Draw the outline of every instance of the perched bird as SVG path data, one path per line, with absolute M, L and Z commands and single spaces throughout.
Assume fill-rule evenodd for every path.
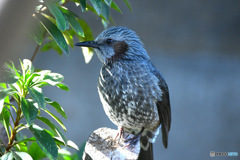
M 149 154 L 147 159 L 152 159 L 152 144 L 155 140 L 159 132 L 159 128 L 161 127 L 163 144 L 166 149 L 168 145 L 168 133 L 170 129 L 171 119 L 171 113 L 168 87 L 164 79 L 160 73 L 152 63 L 140 39 L 134 31 L 124 27 L 111 27 L 99 34 L 95 41 L 89 41 L 77 43 L 74 45 L 84 47 L 89 47 L 93 48 L 103 65 L 100 71 L 100 75 L 98 81 L 98 91 L 105 112 L 112 122 L 120 128 L 119 136 L 121 137 L 123 131 L 134 134 L 133 138 L 125 139 L 131 145 L 135 145 L 140 139 L 141 148 L 141 152 L 147 151 Z

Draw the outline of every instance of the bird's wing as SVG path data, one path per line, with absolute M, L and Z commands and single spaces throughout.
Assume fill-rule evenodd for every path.
M 160 122 L 161 123 L 162 137 L 163 143 L 165 148 L 167 148 L 168 142 L 168 133 L 170 129 L 171 121 L 171 110 L 170 105 L 169 94 L 168 87 L 164 79 L 161 75 L 157 70 L 154 70 L 153 72 L 156 77 L 158 78 L 159 82 L 158 84 L 162 92 L 161 99 L 157 100 L 156 104 L 158 111 Z

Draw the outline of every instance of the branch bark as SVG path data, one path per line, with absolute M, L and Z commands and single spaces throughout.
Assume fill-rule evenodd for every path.
M 125 133 L 122 139 L 119 140 L 119 144 L 115 144 L 114 140 L 118 132 L 118 131 L 113 129 L 107 128 L 100 128 L 96 130 L 90 135 L 90 136 L 86 144 L 83 156 L 83 160 L 100 160 L 98 159 L 105 160 L 127 160 L 125 159 L 137 160 L 140 152 L 140 142 L 137 143 L 133 148 L 127 147 L 128 144 L 124 142 L 125 138 L 127 137 L 129 138 L 133 136 L 133 135 Z M 118 142 L 118 138 L 116 141 Z

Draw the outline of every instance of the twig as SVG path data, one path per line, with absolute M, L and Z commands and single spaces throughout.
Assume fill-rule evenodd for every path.
M 31 60 L 33 62 L 38 51 L 41 45 L 38 44 L 35 49 L 32 57 Z

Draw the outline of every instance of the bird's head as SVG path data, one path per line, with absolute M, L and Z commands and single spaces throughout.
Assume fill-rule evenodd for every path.
M 94 50 L 97 54 L 101 62 L 105 64 L 109 62 L 113 62 L 118 59 L 125 59 L 138 58 L 149 59 L 148 55 L 140 39 L 135 32 L 127 28 L 123 27 L 110 27 L 99 34 L 97 38 L 93 41 L 89 41 L 81 42 L 74 44 L 77 46 L 86 47 L 90 47 L 94 49 Z

